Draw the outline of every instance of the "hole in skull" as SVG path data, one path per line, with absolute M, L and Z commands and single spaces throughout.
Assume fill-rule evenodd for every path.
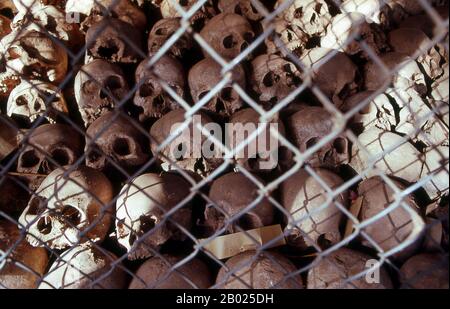
M 235 14 L 242 15 L 242 13 L 241 8 L 239 4 L 238 3 L 235 7 L 234 12 Z
M 278 83 L 280 79 L 279 75 L 275 74 L 273 71 L 269 71 L 264 77 L 263 80 L 263 84 L 267 87 L 272 87 L 277 83 Z
M 185 7 L 189 5 L 189 0 L 180 0 L 179 2 L 180 6 Z
M 233 35 L 229 35 L 223 39 L 223 45 L 226 49 L 230 49 L 236 46 L 237 42 L 234 40 L 234 36 Z
M 157 110 L 162 110 L 165 104 L 165 99 L 163 95 L 158 95 L 160 96 L 155 97 L 152 103 L 153 107 Z
M 122 84 L 120 78 L 116 76 L 110 76 L 106 79 L 100 94 L 100 98 L 103 99 L 108 98 L 110 95 L 114 94 L 114 91 L 121 88 L 122 86 Z
M 32 215 L 36 216 L 42 213 L 44 209 L 45 209 L 47 204 L 45 199 L 41 197 L 38 196 L 33 198 L 32 199 L 29 204 L 29 207 L 27 213 L 28 215 Z
M 245 41 L 249 43 L 253 40 L 254 36 L 255 35 L 251 32 L 247 32 L 243 34 L 245 35 L 243 36 Z
M 40 111 L 41 109 L 41 105 L 37 100 L 36 102 L 35 100 L 34 105 L 33 107 L 35 111 Z
M 204 165 L 203 159 L 200 159 L 196 160 L 196 161 L 194 165 L 194 170 L 195 172 L 200 171 L 198 172 L 204 173 L 206 170 L 205 163 Z
M 259 13 L 256 7 L 251 3 L 250 4 L 251 9 L 254 14 L 259 14 Z
M 206 92 L 202 92 L 198 97 L 198 101 L 199 100 L 203 99 L 207 94 L 208 96 L 209 91 L 204 91 Z
M 294 13 L 294 18 L 298 19 L 302 17 L 303 15 L 303 9 L 304 8 L 300 7 L 296 9 Z
M 244 230 L 250 230 L 259 227 L 260 225 L 258 221 L 254 216 L 246 214 L 244 214 L 238 219 L 237 224 L 240 227 Z
M 113 144 L 113 152 L 119 156 L 126 156 L 131 154 L 131 149 L 130 144 L 128 139 L 124 138 L 116 138 Z
M 218 99 L 215 105 L 215 112 L 217 113 L 221 113 L 225 111 L 226 110 L 225 105 L 222 100 Z
M 345 139 L 343 138 L 337 138 L 333 143 L 333 147 L 336 151 L 338 154 L 342 154 L 346 153 L 346 149 L 347 143 Z
M 312 147 L 318 143 L 319 139 L 320 138 L 314 137 L 310 139 L 306 142 L 306 145 L 307 149 L 311 148 Z
M 90 162 L 96 162 L 102 158 L 102 154 L 101 154 L 100 150 L 96 149 L 94 149 L 88 153 L 87 157 L 87 161 Z
M 59 209 L 59 213 L 60 217 L 65 221 L 62 222 L 68 223 L 70 227 L 75 226 L 77 226 L 81 221 L 81 213 L 75 208 L 71 206 L 67 205 L 66 205 Z
M 244 42 L 241 46 L 241 52 L 243 52 L 248 48 L 249 44 L 246 42 Z
M 41 218 L 40 218 L 38 222 L 37 227 L 38 231 L 42 234 L 47 235 L 51 232 L 52 228 L 52 222 L 50 217 L 49 216 L 45 216 Z
M 155 32 L 156 35 L 161 36 L 167 36 L 169 32 L 167 28 L 158 28 Z
M 316 3 L 315 7 L 315 11 L 318 13 L 320 13 L 320 12 L 322 8 L 322 4 L 320 3 Z
M 57 23 L 54 17 L 47 15 L 47 24 L 45 25 L 45 29 L 50 32 L 55 32 L 57 28 Z
M 60 166 L 70 165 L 70 157 L 66 149 L 57 148 L 52 151 L 51 154 L 52 159 Z
M 40 159 L 39 158 L 34 150 L 30 150 L 22 154 L 20 162 L 20 166 L 23 168 L 30 168 L 34 167 L 40 163 Z
M 23 95 L 19 96 L 16 100 L 17 107 L 18 106 L 24 106 L 28 104 L 28 102 L 25 96 L 26 95 Z
M 12 9 L 10 8 L 4 8 L 0 10 L 0 15 L 2 15 L 9 18 L 9 19 L 13 20 L 15 16 L 14 17 L 14 13 Z
M 317 15 L 316 14 L 312 14 L 311 18 L 310 19 L 310 23 L 313 24 L 316 22 Z
M 154 92 L 154 88 L 152 84 L 151 83 L 148 83 L 144 84 L 140 87 L 139 94 L 142 97 L 148 97 L 152 96 L 153 92 Z
M 116 46 L 115 42 L 110 40 L 106 42 L 105 46 L 100 46 L 97 51 L 98 56 L 104 58 L 109 59 L 116 55 L 119 50 L 120 49 Z
M 232 87 L 227 87 L 221 90 L 220 98 L 225 101 L 229 102 L 233 101 L 235 96 L 234 97 L 234 92 Z

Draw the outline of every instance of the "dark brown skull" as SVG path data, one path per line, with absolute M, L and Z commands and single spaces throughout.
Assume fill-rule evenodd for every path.
M 114 64 L 109 63 L 105 60 L 97 59 L 81 68 L 80 72 L 76 76 L 74 89 L 76 98 L 80 111 L 82 117 L 86 126 L 87 127 L 99 117 L 115 107 L 127 94 L 129 89 L 123 73 L 120 67 Z
M 205 26 L 200 33 L 203 39 L 221 56 L 228 59 L 233 59 L 249 46 L 255 35 L 249 22 L 243 17 L 239 15 L 231 13 L 222 13 L 212 18 Z M 204 56 L 210 56 L 206 51 Z
M 293 143 L 298 147 L 301 152 L 304 152 L 335 131 L 333 117 L 328 111 L 320 107 L 313 107 L 307 106 L 289 118 L 287 125 Z M 326 166 L 331 168 L 335 168 L 339 165 L 347 163 L 349 159 L 348 140 L 342 132 L 335 139 L 330 141 L 323 147 L 310 156 L 306 161 L 314 167 Z
M 169 56 L 163 56 L 158 62 L 149 69 L 147 69 L 148 59 L 143 61 L 138 67 L 136 73 L 136 81 L 140 86 L 134 97 L 134 104 L 142 109 L 139 120 L 143 121 L 153 117 L 159 118 L 170 111 L 181 107 L 177 101 L 168 93 L 162 87 L 160 80 L 166 83 L 176 94 L 182 98 L 184 97 L 186 82 L 186 77 L 183 67 L 179 61 Z
M 221 71 L 222 67 L 211 58 L 206 58 L 198 63 L 190 70 L 188 79 L 192 97 L 194 102 L 198 102 L 212 90 L 223 78 Z M 230 116 L 243 106 L 242 100 L 236 91 L 232 88 L 232 84 L 236 83 L 244 90 L 246 86 L 246 79 L 245 72 L 242 66 L 238 65 L 233 71 L 233 79 L 219 91 L 204 107 L 206 109 L 222 116 Z
M 136 30 L 133 26 L 118 19 L 103 19 L 103 20 L 93 25 L 88 31 L 86 35 L 87 49 L 88 56 L 107 60 L 114 63 L 134 63 L 138 62 L 142 48 L 142 43 L 141 32 Z
M 149 35 L 148 42 L 148 47 L 149 55 L 151 56 L 157 53 L 160 49 L 171 37 L 180 27 L 180 18 L 166 18 L 158 21 L 153 27 Z M 190 50 L 193 46 L 193 41 L 191 36 L 185 34 L 177 40 L 177 42 L 171 46 L 169 54 L 175 57 L 179 58 L 183 56 L 186 51 Z
M 133 168 L 142 165 L 147 161 L 148 157 L 146 150 L 147 141 L 145 135 L 133 124 L 133 120 L 122 114 L 117 114 L 113 112 L 108 112 L 96 120 L 87 130 L 86 145 L 86 153 L 88 153 L 86 160 L 86 165 L 99 170 L 103 170 L 111 165 L 114 166 L 111 161 L 124 168 Z
M 253 5 L 251 0 L 219 0 L 218 7 L 221 12 L 232 13 L 238 14 L 243 16 L 250 20 L 256 21 L 261 20 L 263 16 L 259 12 Z
M 215 180 L 211 186 L 209 197 L 214 204 L 208 206 L 205 210 L 205 224 L 209 232 L 213 233 L 223 228 L 232 233 L 241 231 L 236 227 L 239 227 L 244 230 L 249 230 L 269 225 L 273 223 L 274 217 L 274 212 L 272 206 L 268 200 L 264 197 L 251 210 L 241 214 L 235 221 L 231 222 L 230 219 L 245 209 L 260 197 L 257 185 L 243 174 L 234 172 L 225 175 Z M 261 184 L 264 181 L 260 180 Z

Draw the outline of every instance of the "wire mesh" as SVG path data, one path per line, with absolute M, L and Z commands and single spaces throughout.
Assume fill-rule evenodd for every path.
M 5 288 L 360 288 L 448 288 L 448 1 L 420 0 L 259 0 L 88 0 L 82 1 L 0 0 L 0 287 Z

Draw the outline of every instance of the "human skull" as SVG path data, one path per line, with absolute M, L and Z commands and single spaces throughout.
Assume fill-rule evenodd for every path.
M 346 282 L 350 278 L 359 274 L 369 271 L 374 264 L 371 257 L 363 253 L 353 250 L 345 248 L 341 248 L 328 254 L 313 267 L 309 270 L 307 280 L 307 288 L 310 289 L 393 289 L 393 284 L 387 272 L 384 268 L 379 268 L 380 274 L 380 281 L 371 283 L 366 280 L 366 276 Z
M 223 13 L 233 13 L 241 15 L 252 21 L 257 21 L 263 18 L 262 14 L 254 7 L 251 0 L 219 0 L 218 5 L 219 10 Z
M 186 82 L 186 75 L 182 64 L 174 58 L 167 56 L 162 56 L 149 70 L 147 66 L 149 59 L 143 60 L 136 70 L 135 79 L 140 86 L 134 97 L 134 104 L 141 109 L 139 120 L 143 122 L 151 118 L 159 118 L 172 110 L 175 110 L 181 107 L 175 98 L 165 91 L 160 81 L 166 83 L 179 97 L 183 98 L 185 94 Z
M 420 29 L 404 28 L 400 28 L 392 31 L 388 34 L 388 39 L 393 51 L 399 53 L 412 57 L 417 56 L 416 54 L 419 50 L 420 53 L 416 59 L 416 61 L 422 65 L 429 78 L 434 79 L 442 75 L 443 71 L 441 64 L 443 57 L 436 48 L 432 46 L 432 42 Z
M 63 42 L 69 49 L 75 49 L 79 47 L 84 43 L 82 35 L 77 24 L 68 22 L 65 14 L 53 5 L 46 5 L 44 6 L 34 6 L 29 10 L 20 11 L 15 17 L 11 25 L 14 30 L 27 29 L 27 30 L 46 31 Z
M 137 271 L 134 278 L 130 284 L 129 289 L 191 289 L 195 288 L 202 289 L 208 289 L 212 284 L 212 275 L 206 264 L 199 259 L 195 258 L 188 261 L 173 271 L 172 267 L 183 259 L 177 256 L 168 255 L 164 255 L 161 257 L 154 257 L 146 261 Z
M 126 169 L 131 169 L 143 165 L 148 159 L 146 152 L 148 142 L 146 137 L 139 128 L 133 124 L 133 120 L 122 113 L 107 112 L 91 124 L 87 130 L 86 139 L 86 165 L 97 170 L 104 170 L 110 167 L 119 166 Z
M 111 212 L 106 208 L 113 197 L 113 188 L 108 178 L 101 173 L 88 167 L 81 166 L 66 175 L 64 169 L 56 169 L 45 178 L 19 219 L 19 226 L 27 231 L 27 239 L 30 244 L 36 247 L 48 246 L 52 249 L 64 249 L 87 239 L 94 242 L 102 241 L 109 229 L 111 221 Z
M 46 270 L 48 261 L 48 256 L 45 248 L 35 248 L 31 246 L 21 237 L 22 235 L 16 225 L 8 221 L 0 221 L 0 251 L 7 252 L 11 250 L 3 267 L 0 267 L 0 287 L 8 289 L 33 289 L 37 288 L 39 279 L 43 276 Z
M 181 18 L 164 18 L 155 23 L 155 24 L 150 32 L 148 39 L 148 46 L 149 56 L 155 55 L 161 48 L 172 36 L 180 27 Z M 194 43 L 191 36 L 187 34 L 183 34 L 172 46 L 171 45 L 169 54 L 177 58 L 183 57 L 186 52 L 193 48 Z
M 326 28 L 330 22 L 332 17 L 327 2 L 323 0 L 294 0 L 290 6 L 282 13 L 284 20 L 297 26 L 305 32 L 309 37 L 322 36 L 325 32 Z M 275 7 L 276 9 L 283 4 L 284 0 L 278 0 Z
M 153 2 L 160 2 L 156 5 L 160 8 L 161 14 L 163 18 L 177 18 L 182 17 L 180 13 L 174 4 L 174 2 L 178 4 L 186 13 L 197 3 L 197 0 L 157 0 Z M 215 15 L 216 13 L 214 9 L 210 0 L 207 0 L 203 6 L 194 13 L 190 20 L 191 23 L 195 29 L 200 29 L 209 21 L 211 17 Z
M 13 89 L 8 99 L 7 106 L 7 113 L 9 117 L 17 118 L 30 124 L 32 123 L 41 117 L 45 117 L 48 122 L 55 123 L 61 114 L 68 114 L 68 107 L 61 91 L 55 86 L 49 83 L 36 80 L 28 80 L 23 79 L 19 85 Z
M 17 9 L 14 3 L 14 1 L 10 0 L 2 0 L 4 1 L 0 2 L 0 15 L 6 16 L 10 18 L 8 19 L 13 19 L 13 16 L 17 13 Z
M 386 83 L 389 88 L 389 80 L 393 88 L 398 88 L 406 90 L 411 89 L 415 89 L 421 96 L 427 92 L 427 88 L 424 76 L 417 64 L 413 59 L 406 55 L 395 52 L 390 52 L 379 56 L 381 61 L 389 72 L 385 72 L 378 62 L 371 61 L 365 65 L 364 72 L 365 85 L 367 90 L 376 91 L 383 87 Z
M 212 112 L 227 118 L 243 107 L 243 102 L 240 96 L 233 88 L 233 84 L 239 85 L 242 89 L 246 89 L 246 77 L 244 69 L 241 65 L 237 65 L 233 70 L 231 80 L 216 94 L 213 97 L 208 103 L 204 105 L 204 109 Z M 209 58 L 205 58 L 192 67 L 189 72 L 188 81 L 192 97 L 195 103 L 199 102 L 204 97 L 220 83 L 224 77 L 222 74 L 222 67 L 213 59 Z
M 204 27 L 200 33 L 201 36 L 218 54 L 227 59 L 232 59 L 236 57 L 247 48 L 254 38 L 255 35 L 249 22 L 243 17 L 239 15 L 231 13 L 222 13 L 212 18 Z M 210 56 L 205 50 L 204 52 L 206 57 Z
M 207 206 L 204 213 L 205 219 L 205 225 L 209 232 L 216 232 L 223 228 L 232 233 L 236 233 L 241 230 L 249 230 L 271 225 L 274 220 L 274 211 L 272 206 L 266 197 L 262 196 L 258 190 L 258 186 L 243 174 L 237 172 L 233 172 L 216 179 L 212 184 L 209 194 L 209 198 L 213 204 Z M 254 202 L 258 202 L 252 209 L 244 212 L 243 211 Z M 232 222 L 230 220 L 239 214 L 238 218 Z M 263 184 L 263 180 L 257 179 Z
M 418 213 L 419 209 L 414 199 L 411 195 L 406 195 L 403 199 L 401 204 L 391 211 L 363 229 L 366 234 L 384 251 L 388 251 L 393 249 L 400 245 L 410 237 L 418 237 L 413 215 L 408 212 L 403 206 L 404 205 L 414 212 Z M 394 204 L 396 199 L 394 190 L 381 178 L 376 176 L 365 180 L 358 185 L 358 194 L 362 199 L 361 209 L 358 218 L 361 223 L 371 219 L 378 214 Z M 416 243 L 395 254 L 394 258 L 402 259 L 412 253 L 418 247 Z M 406 188 L 398 181 L 392 180 L 396 187 L 402 191 Z M 362 237 L 362 244 L 368 247 L 374 247 L 366 238 Z
M 286 47 L 287 51 L 283 48 L 278 47 L 276 42 L 274 41 L 274 37 L 270 36 L 266 39 L 265 43 L 267 47 L 267 54 L 274 54 L 281 53 L 284 57 L 288 57 L 288 52 L 292 53 L 297 56 L 300 56 L 305 50 L 310 39 L 308 35 L 298 26 L 278 16 L 272 23 L 264 23 L 263 26 L 266 30 L 267 27 L 273 26 L 273 31 L 276 35 Z
M 57 168 L 74 164 L 83 152 L 83 138 L 78 131 L 69 126 L 62 124 L 46 124 L 38 127 L 31 132 L 27 143 L 20 152 L 17 165 L 17 172 L 36 176 L 30 176 L 33 180 L 40 177 L 36 175 L 47 175 Z
M 401 288 L 424 289 L 449 289 L 449 264 L 448 259 L 446 256 L 436 253 L 423 253 L 412 257 L 404 263 L 400 269 L 400 280 L 402 285 Z
M 356 13 L 343 14 L 339 14 L 333 17 L 330 25 L 327 28 L 326 36 L 321 37 L 321 47 L 338 50 L 346 53 L 350 55 L 360 54 L 366 58 L 370 58 L 369 54 L 362 48 L 360 41 L 364 41 L 376 55 L 387 48 L 385 34 L 377 24 L 366 22 L 364 14 Z
M 277 116 L 268 122 L 268 126 L 260 133 L 256 139 L 252 141 L 244 148 L 236 153 L 235 158 L 236 162 L 250 172 L 266 172 L 274 170 L 278 165 L 279 153 L 281 145 L 277 137 L 270 133 L 272 128 L 278 131 L 280 135 L 285 135 L 285 130 L 284 125 L 280 118 Z M 260 123 L 260 114 L 252 108 L 247 108 L 233 114 L 227 127 L 226 135 L 230 149 L 235 149 L 249 137 L 257 129 L 264 124 Z
M 136 63 L 141 58 L 140 54 L 142 49 L 142 43 L 141 32 L 136 30 L 133 26 L 119 19 L 108 18 L 100 21 L 90 27 L 86 34 L 87 50 L 87 55 L 94 58 L 103 59 L 113 63 L 121 63 L 125 64 Z
M 260 253 L 253 251 L 249 251 L 240 254 L 229 259 L 220 270 L 215 284 L 222 289 L 269 289 L 273 288 L 282 289 L 303 289 L 303 281 L 300 274 L 291 277 L 287 277 L 298 270 L 292 262 L 282 255 L 274 252 L 264 251 Z
M 295 65 L 279 56 L 275 55 L 264 54 L 256 58 L 252 61 L 252 73 L 250 77 L 250 82 L 254 91 L 259 95 L 259 100 L 263 103 L 269 103 L 273 105 L 283 100 L 299 86 L 301 82 L 299 71 Z
M 57 84 L 63 81 L 66 76 L 68 65 L 68 56 L 64 48 L 53 40 L 46 34 L 34 30 L 24 31 L 17 31 L 17 30 L 4 37 L 0 43 L 0 50 L 5 51 L 5 56 L 6 66 L 8 66 L 20 76 L 29 79 L 37 79 L 42 81 L 46 81 Z
M 341 5 L 341 9 L 343 13 L 359 13 L 364 15 L 367 22 L 370 23 L 374 22 L 379 25 L 384 29 L 390 27 L 390 16 L 391 14 L 389 6 L 385 4 L 383 0 L 345 0 Z
M 222 160 L 219 152 L 217 148 L 207 140 L 207 138 L 197 126 L 200 125 L 205 128 L 215 129 L 214 123 L 207 115 L 201 112 L 194 114 L 192 118 L 188 118 L 188 124 L 186 128 L 181 125 L 186 121 L 185 116 L 185 110 L 179 109 L 167 114 L 154 123 L 150 130 L 151 142 L 151 149 L 154 156 L 159 158 L 162 162 L 161 167 L 166 171 L 181 169 L 193 172 L 203 177 L 205 177 L 221 164 Z M 162 149 L 158 150 L 161 144 L 170 138 L 181 129 L 181 133 L 174 138 Z
M 312 69 L 312 75 L 313 85 L 317 86 L 333 103 L 339 106 L 345 98 L 357 92 L 360 83 L 358 69 L 349 57 L 344 53 L 335 51 L 325 48 L 318 47 L 306 51 L 301 58 L 302 61 L 307 67 Z M 327 56 L 329 53 L 333 53 L 330 59 L 323 63 L 323 58 Z
M 119 244 L 127 250 L 129 260 L 141 259 L 153 256 L 153 252 L 170 239 L 183 240 L 186 236 L 178 226 L 183 228 L 189 230 L 191 226 L 191 210 L 189 206 L 184 206 L 169 216 L 171 218 L 165 218 L 166 214 L 171 211 L 190 195 L 190 187 L 188 182 L 178 175 L 168 173 L 158 174 L 145 174 L 136 178 L 122 188 L 116 203 L 116 234 Z
M 286 229 L 288 231 L 289 239 L 293 244 L 302 244 L 302 239 L 307 246 L 318 245 L 324 247 L 338 243 L 342 238 L 339 228 L 343 220 L 343 212 L 338 208 L 337 204 L 346 209 L 349 203 L 348 191 L 344 191 L 330 201 L 327 195 L 327 189 L 307 171 L 302 169 L 290 177 L 281 184 L 281 195 L 282 205 L 290 215 Z M 315 169 L 314 172 L 329 189 L 335 190 L 345 182 L 339 176 L 325 169 Z
M 41 289 L 122 289 L 126 287 L 126 274 L 121 265 L 116 263 L 117 257 L 113 254 L 92 244 L 84 243 L 71 248 L 61 254 L 59 259 L 54 262 L 47 273 L 42 280 L 38 288 Z
M 81 28 L 86 31 L 94 24 L 105 18 L 111 17 L 120 19 L 121 21 L 125 22 L 142 31 L 146 30 L 147 20 L 145 14 L 128 0 L 68 0 L 66 4 L 65 10 L 67 14 L 74 16 L 76 13 L 86 17 L 81 24 Z
M 332 134 L 336 129 L 334 123 L 333 116 L 326 110 L 320 107 L 307 106 L 300 111 L 296 113 L 288 119 L 287 124 L 288 131 L 292 137 L 292 141 L 299 149 L 303 153 L 323 139 Z M 349 157 L 349 143 L 344 133 L 342 133 L 327 143 L 320 149 L 305 160 L 314 167 L 325 167 L 335 168 L 340 165 L 348 163 Z
M 77 104 L 86 127 L 87 127 L 98 118 L 114 108 L 129 92 L 129 88 L 122 69 L 118 66 L 101 59 L 97 59 L 92 62 L 83 66 L 78 73 L 75 79 L 74 90 Z

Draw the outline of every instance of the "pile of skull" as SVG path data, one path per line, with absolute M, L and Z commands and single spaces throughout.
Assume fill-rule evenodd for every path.
M 185 25 L 174 3 L 188 11 L 195 6 L 195 0 L 66 0 L 0 0 L 0 20 L 0 286 L 8 288 L 206 288 L 214 286 L 226 288 L 360 288 L 427 287 L 448 288 L 448 28 L 448 1 L 428 0 L 428 11 L 417 0 L 330 0 L 260 1 L 261 7 L 249 0 L 207 0 L 190 18 L 190 24 Z M 184 122 L 186 110 L 204 100 L 205 104 L 194 113 L 203 123 L 258 123 L 261 115 L 251 106 L 253 101 L 266 111 L 276 110 L 268 121 L 278 124 L 279 160 L 270 170 L 260 168 L 268 153 L 248 151 L 245 158 L 176 157 L 172 150 L 191 142 L 189 133 L 182 139 L 171 139 L 173 125 Z M 284 230 L 287 245 L 261 251 L 245 251 L 221 262 L 198 247 L 198 240 L 279 224 Z M 367 264 L 381 252 L 387 253 L 377 282 L 370 282 L 363 276 L 346 280 L 367 270 Z M 229 71 L 203 44 L 207 43 L 225 62 L 241 57 Z M 348 233 L 349 218 L 369 223 Z M 263 33 L 271 33 L 252 48 Z M 17 141 L 17 147 L 7 148 L 11 140 Z M 262 14 L 279 10 L 268 19 Z M 192 123 L 182 130 L 195 130 Z

